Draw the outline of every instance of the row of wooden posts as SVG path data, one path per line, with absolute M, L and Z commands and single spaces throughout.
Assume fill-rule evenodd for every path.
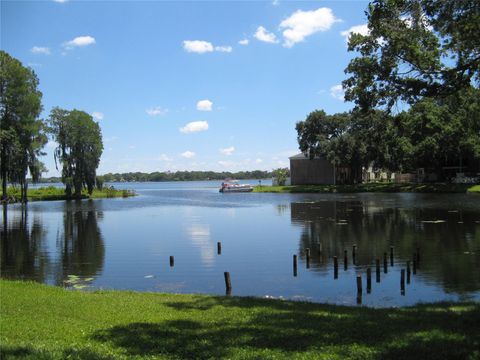
M 420 260 L 420 250 L 418 247 L 417 250 L 413 255 L 412 262 L 413 266 L 412 269 L 410 261 L 406 261 L 406 270 L 401 268 L 400 286 L 402 295 L 405 295 L 405 272 L 406 274 L 406 283 L 410 284 L 411 273 L 416 274 L 418 265 Z M 361 302 L 361 296 L 363 291 L 362 286 L 362 279 L 361 275 L 356 276 L 357 292 L 357 302 Z M 232 288 L 230 276 L 229 272 L 224 272 L 224 277 L 227 296 L 231 294 Z M 380 284 L 380 276 L 381 272 L 380 261 L 378 257 L 375 261 L 376 275 L 376 282 Z M 367 289 L 367 293 L 371 293 L 371 269 L 369 266 L 366 270 Z M 338 256 L 333 256 L 334 268 L 334 279 L 338 279 Z M 298 274 L 297 257 L 295 253 L 293 256 L 293 275 L 295 278 Z M 306 269 L 310 268 L 311 251 L 308 247 L 305 251 L 306 261 Z M 383 269 L 384 273 L 388 273 L 388 259 L 387 252 L 384 252 L 383 261 Z M 345 248 L 344 253 L 344 270 L 348 270 L 348 252 Z M 390 265 L 394 266 L 394 247 L 390 246 Z M 357 246 L 353 244 L 352 251 L 353 264 L 356 264 L 356 254 Z M 222 246 L 221 242 L 217 242 L 217 254 L 220 255 L 222 251 Z M 174 267 L 174 256 L 170 256 L 170 267 Z M 319 244 L 318 253 L 322 254 L 322 244 Z

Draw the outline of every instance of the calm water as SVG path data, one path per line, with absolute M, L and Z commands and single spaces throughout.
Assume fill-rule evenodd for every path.
M 3 278 L 31 279 L 41 282 L 70 287 L 74 285 L 91 289 L 106 288 L 183 293 L 225 294 L 224 271 L 230 271 L 234 295 L 249 295 L 345 304 L 357 304 L 356 276 L 361 274 L 363 282 L 362 304 L 370 306 L 397 306 L 441 300 L 480 299 L 480 195 L 380 194 L 222 194 L 218 192 L 219 182 L 207 182 L 119 184 L 115 186 L 135 189 L 140 195 L 134 198 L 71 202 L 38 202 L 29 204 L 25 212 L 19 204 L 9 205 L 1 220 L 1 274 Z M 421 251 L 416 274 L 412 274 L 403 294 L 400 288 L 400 272 L 412 258 L 418 247 Z M 372 267 L 372 288 L 369 294 L 366 290 L 366 267 Z M 384 252 L 390 253 L 391 245 L 394 249 L 393 266 L 388 255 L 387 274 L 383 267 Z M 375 258 L 380 258 L 381 267 L 380 282 L 376 283 Z M 298 254 L 298 275 L 293 277 L 292 256 Z M 338 277 L 334 275 L 333 256 L 338 256 Z M 305 251 L 311 249 L 310 265 L 307 269 Z M 357 246 L 355 264 L 352 258 L 352 247 Z M 222 242 L 222 253 L 217 255 L 217 242 Z M 171 254 L 175 257 L 174 268 L 168 264 Z M 69 275 L 76 275 L 80 279 L 69 283 Z M 347 268 L 344 264 L 345 248 L 348 252 Z

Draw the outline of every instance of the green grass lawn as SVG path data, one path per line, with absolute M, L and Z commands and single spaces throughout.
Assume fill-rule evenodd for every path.
M 60 200 L 66 200 L 68 199 L 65 193 L 65 189 L 52 186 L 47 187 L 33 188 L 28 189 L 27 194 L 28 201 L 37 201 Z M 135 196 L 134 192 L 130 190 L 119 190 L 112 187 L 105 187 L 101 190 L 95 189 L 90 196 L 85 189 L 82 194 L 82 198 L 86 199 L 124 197 Z M 20 200 L 21 192 L 19 187 L 9 187 L 7 190 L 10 202 L 15 202 Z
M 480 193 L 480 185 L 443 183 L 421 184 L 407 183 L 368 183 L 352 185 L 305 185 L 283 186 L 255 186 L 254 192 L 289 193 L 332 193 L 377 192 L 408 192 L 431 193 Z
M 109 291 L 86 292 L 53 287 L 32 283 L 0 280 L 1 303 L 0 338 L 2 359 L 222 359 L 471 359 L 480 359 L 480 303 L 448 303 L 426 304 L 406 308 L 374 309 L 363 307 L 351 307 L 250 298 Z

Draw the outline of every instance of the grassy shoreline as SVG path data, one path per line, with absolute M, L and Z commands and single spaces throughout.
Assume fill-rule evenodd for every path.
M 33 188 L 29 188 L 27 192 L 27 197 L 29 201 L 43 201 L 66 200 L 75 200 L 76 198 L 68 197 L 65 193 L 65 189 L 52 186 L 47 187 Z M 114 188 L 113 186 L 109 187 L 105 186 L 102 190 L 94 189 L 93 193 L 89 195 L 86 190 L 83 191 L 81 199 L 92 199 L 107 198 L 126 197 L 135 196 L 135 192 L 131 190 L 119 190 Z M 7 190 L 9 199 L 9 203 L 19 202 L 21 197 L 20 188 L 10 186 Z
M 2 358 L 15 359 L 131 359 L 197 359 L 216 358 L 243 359 L 247 358 L 264 359 L 397 359 L 478 359 L 480 355 L 480 304 L 467 302 L 426 304 L 403 308 L 376 309 L 253 298 L 110 291 L 83 292 L 29 282 L 0 280 L 1 305 L 0 310 L 0 338 Z
M 390 183 L 364 183 L 366 184 L 346 185 L 304 185 L 282 186 L 256 186 L 253 192 L 278 193 L 349 193 L 372 192 L 387 192 L 391 193 L 396 192 L 435 193 L 480 193 L 480 185 L 462 184 L 441 183 L 429 184 L 420 184 L 408 183 L 404 184 Z

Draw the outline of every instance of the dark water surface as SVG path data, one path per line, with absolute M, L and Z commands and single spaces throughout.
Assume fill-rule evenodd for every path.
M 234 295 L 264 296 L 344 304 L 357 304 L 356 276 L 362 275 L 362 304 L 376 307 L 405 305 L 442 300 L 480 300 L 480 196 L 461 194 L 444 195 L 428 194 L 218 194 L 219 182 L 186 182 L 182 183 L 141 183 L 119 184 L 115 186 L 135 189 L 139 195 L 133 198 L 70 202 L 36 202 L 28 204 L 26 211 L 18 204 L 8 206 L 1 220 L 1 276 L 5 278 L 26 279 L 63 286 L 90 289 L 106 288 L 183 293 L 225 294 L 224 271 L 230 272 Z M 408 260 L 412 271 L 403 293 L 400 286 L 401 269 L 405 269 Z M 372 276 L 371 292 L 367 293 L 366 268 L 371 266 Z M 376 282 L 375 258 L 381 259 L 380 283 Z M 292 256 L 298 254 L 298 276 L 293 276 Z M 418 267 L 413 275 L 413 255 L 419 248 Z M 338 256 L 338 277 L 334 275 L 333 256 Z M 384 273 L 383 255 L 388 252 L 387 273 Z M 311 255 L 308 269 L 305 254 L 308 247 Z M 222 242 L 222 253 L 217 255 L 217 242 Z M 355 264 L 352 258 L 352 245 L 356 245 Z M 175 257 L 174 268 L 169 265 L 170 255 Z M 394 248 L 393 266 L 390 257 L 390 246 Z M 344 264 L 345 248 L 348 254 L 347 268 Z

